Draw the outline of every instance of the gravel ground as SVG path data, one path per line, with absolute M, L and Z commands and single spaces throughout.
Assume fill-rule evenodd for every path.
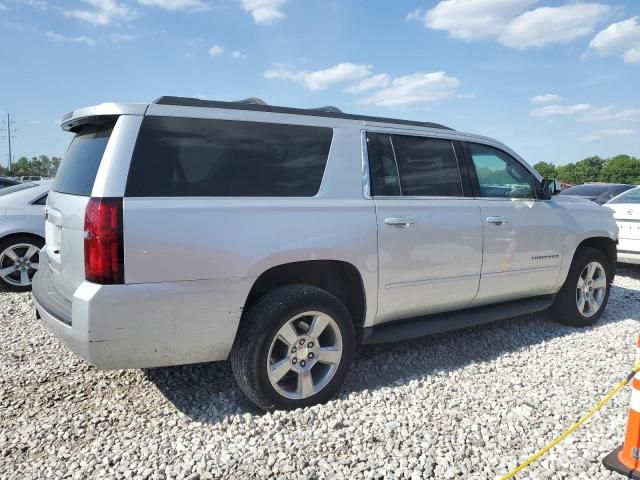
M 97 371 L 73 355 L 35 318 L 28 294 L 0 293 L 0 478 L 235 478 L 381 478 L 494 479 L 559 434 L 611 388 L 632 366 L 640 312 L 640 269 L 621 269 L 606 313 L 597 326 L 580 331 L 555 324 L 543 313 L 398 344 L 363 347 L 338 398 L 326 404 L 292 412 L 261 413 L 245 400 L 233 382 L 229 366 L 223 363 L 146 370 Z M 599 460 L 622 441 L 629 397 L 627 388 L 580 430 L 520 475 L 518 479 L 621 479 L 603 468 Z

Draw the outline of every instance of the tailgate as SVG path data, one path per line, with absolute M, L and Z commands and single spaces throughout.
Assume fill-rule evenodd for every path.
M 70 301 L 75 291 L 85 278 L 84 265 L 84 212 L 90 197 L 78 196 L 51 191 L 48 198 L 47 213 L 47 219 L 45 224 L 46 250 L 48 261 L 48 266 L 51 270 L 53 287 L 65 298 Z
M 51 277 L 51 284 L 66 300 L 71 300 L 78 286 L 85 280 L 84 257 L 84 224 L 85 210 L 91 196 L 96 177 L 117 119 L 107 119 L 98 123 L 79 127 L 63 159 L 48 197 L 45 216 L 45 224 L 46 250 Z

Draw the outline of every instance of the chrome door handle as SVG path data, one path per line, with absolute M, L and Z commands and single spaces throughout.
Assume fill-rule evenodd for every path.
M 502 225 L 510 223 L 510 221 L 508 218 L 500 216 L 491 216 L 486 218 L 487 223 L 488 223 L 496 225 Z
M 415 224 L 415 219 L 411 218 L 403 217 L 390 217 L 384 219 L 385 225 L 395 226 L 401 228 L 405 228 Z

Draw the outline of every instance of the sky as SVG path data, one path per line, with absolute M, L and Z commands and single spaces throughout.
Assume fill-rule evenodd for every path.
M 560 0 L 139 0 L 0 0 L 0 120 L 10 111 L 14 123 L 13 156 L 63 155 L 72 136 L 59 128 L 59 117 L 74 109 L 109 101 L 147 103 L 164 94 L 230 101 L 258 96 L 270 104 L 304 108 L 333 105 L 345 112 L 438 122 L 458 130 L 491 136 L 510 146 L 532 164 L 546 160 L 560 165 L 594 155 L 605 157 L 625 153 L 640 157 L 640 0 L 584 1 Z M 6 133 L 0 133 L 0 164 L 6 165 L 8 159 Z

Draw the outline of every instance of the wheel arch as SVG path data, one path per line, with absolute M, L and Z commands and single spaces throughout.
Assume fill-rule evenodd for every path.
M 32 237 L 40 240 L 45 243 L 45 238 L 41 235 L 31 232 L 13 232 L 0 237 L 0 243 L 4 243 L 4 242 L 13 238 L 26 237 Z
M 266 293 L 276 288 L 290 284 L 305 284 L 315 286 L 331 293 L 343 303 L 351 315 L 357 333 L 362 330 L 366 315 L 367 304 L 364 284 L 362 276 L 358 269 L 351 263 L 339 260 L 308 260 L 292 262 L 275 266 L 268 269 L 256 278 L 251 288 L 244 305 L 243 312 L 247 311 L 256 300 Z
M 599 251 L 604 254 L 609 261 L 609 264 L 612 271 L 612 281 L 615 275 L 617 264 L 617 246 L 615 241 L 608 237 L 591 237 L 585 239 L 579 243 L 573 255 L 572 262 L 577 252 L 581 249 L 589 247 Z

